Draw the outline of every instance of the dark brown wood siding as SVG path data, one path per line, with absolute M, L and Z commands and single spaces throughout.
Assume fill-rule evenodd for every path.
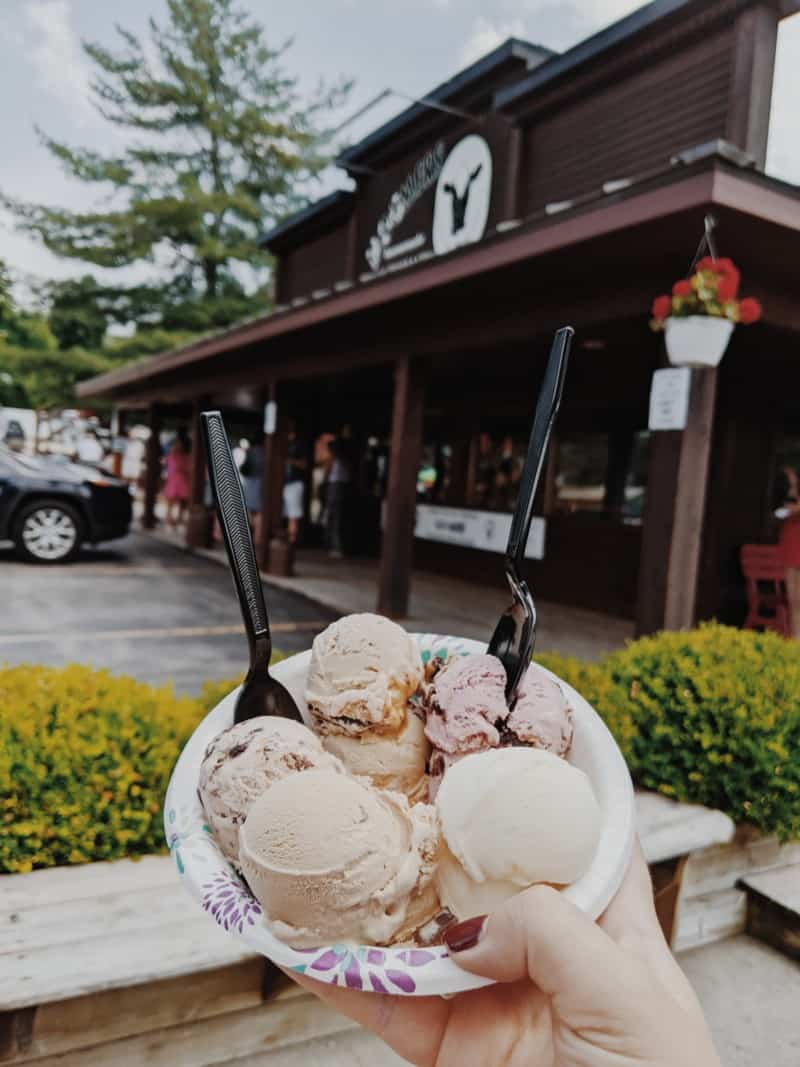
M 639 72 L 548 115 L 529 129 L 526 151 L 526 208 L 529 213 L 550 204 L 598 190 L 607 181 L 622 179 L 665 164 L 677 151 L 725 136 L 732 62 L 733 28 L 720 29 L 713 37 L 645 68 Z
M 346 222 L 299 247 L 283 253 L 281 271 L 281 300 L 288 301 L 300 296 L 308 296 L 316 289 L 329 288 L 336 282 L 347 278 L 347 260 L 348 226 Z

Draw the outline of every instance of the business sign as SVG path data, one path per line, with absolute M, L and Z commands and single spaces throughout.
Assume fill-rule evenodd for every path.
M 464 245 L 478 241 L 483 236 L 489 212 L 492 178 L 492 157 L 487 143 L 481 136 L 469 135 L 457 143 L 448 155 L 437 181 L 434 204 L 432 235 L 433 250 L 437 254 L 444 254 Z
M 511 526 L 512 517 L 509 513 L 480 511 L 423 504 L 418 504 L 416 510 L 415 536 L 421 539 L 463 546 L 479 550 L 501 553 L 505 553 Z M 543 559 L 545 550 L 545 521 L 544 517 L 534 516 L 525 554 L 529 559 Z
M 365 258 L 372 273 L 409 266 L 427 256 L 442 254 L 478 240 L 484 235 L 489 213 L 492 181 L 492 156 L 485 138 L 472 134 L 459 140 L 448 153 L 441 141 L 421 157 L 390 197 L 365 250 Z M 430 206 L 422 198 L 434 187 L 434 194 Z
M 654 372 L 650 396 L 648 427 L 651 431 L 684 430 L 687 424 L 691 384 L 691 369 L 687 367 L 658 369 Z

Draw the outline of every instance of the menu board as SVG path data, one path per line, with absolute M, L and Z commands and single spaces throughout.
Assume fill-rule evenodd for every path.
M 648 428 L 652 431 L 681 430 L 686 429 L 691 385 L 691 369 L 687 367 L 658 369 L 654 373 L 651 389 Z

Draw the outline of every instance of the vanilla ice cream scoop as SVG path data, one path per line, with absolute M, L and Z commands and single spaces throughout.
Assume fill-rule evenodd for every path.
M 448 769 L 435 800 L 445 846 L 436 876 L 441 903 L 461 919 L 493 910 L 505 899 L 538 882 L 566 885 L 578 880 L 590 866 L 601 834 L 601 812 L 586 774 L 546 750 L 526 747 L 507 747 L 468 755 Z
M 415 641 L 401 626 L 381 616 L 370 614 L 357 614 L 344 617 L 326 628 L 313 642 L 306 688 L 306 703 L 320 733 L 339 732 L 355 736 L 375 726 L 387 731 L 399 730 L 405 724 L 408 698 L 419 688 L 423 675 L 422 661 Z
M 234 863 L 238 863 L 239 828 L 244 822 L 252 803 L 276 781 L 296 772 L 322 767 L 333 773 L 344 773 L 344 768 L 335 756 L 325 751 L 318 737 L 307 727 L 293 720 L 269 716 L 262 716 L 234 725 L 223 731 L 209 744 L 201 765 L 198 790 L 210 828 L 225 857 Z
M 279 781 L 254 803 L 240 833 L 240 864 L 250 887 L 264 909 L 266 923 L 277 937 L 297 949 L 339 942 L 386 944 L 403 938 L 428 921 L 440 910 L 432 881 L 440 842 L 434 808 L 421 804 L 410 808 L 406 796 L 378 790 L 365 781 L 325 770 L 311 771 Z

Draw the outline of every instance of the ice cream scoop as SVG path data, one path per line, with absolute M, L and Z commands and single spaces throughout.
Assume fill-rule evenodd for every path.
M 528 745 L 549 751 L 558 756 L 566 756 L 570 749 L 574 731 L 573 714 L 561 685 L 535 664 L 531 664 L 521 682 L 516 703 L 503 724 L 500 743 Z
M 434 808 L 422 804 L 410 807 L 405 796 L 376 789 L 366 781 L 326 770 L 313 770 L 278 781 L 254 803 L 240 833 L 240 861 L 247 883 L 263 907 L 267 924 L 275 935 L 296 949 L 340 942 L 385 944 L 402 939 L 433 918 L 439 909 L 433 878 L 440 841 Z
M 430 779 L 429 796 L 434 799 L 442 776 L 449 767 L 468 753 L 506 745 L 529 745 L 543 748 L 562 756 L 568 752 L 573 736 L 572 713 L 561 686 L 537 665 L 531 664 L 522 679 L 516 702 L 510 711 L 506 701 L 506 673 L 499 659 L 489 654 L 472 653 L 461 657 L 454 657 L 436 674 L 427 690 L 425 731 L 434 748 L 429 762 Z
M 314 768 L 324 768 L 335 774 L 344 773 L 344 768 L 335 756 L 325 751 L 318 737 L 304 725 L 289 719 L 267 716 L 262 716 L 232 726 L 220 733 L 208 746 L 200 770 L 198 789 L 210 828 L 224 855 L 233 863 L 238 863 L 239 828 L 243 824 L 254 801 L 275 782 L 293 773 Z
M 445 846 L 437 870 L 437 886 L 442 904 L 461 919 L 491 911 L 505 899 L 538 882 L 567 886 L 581 877 L 591 864 L 600 836 L 601 814 L 587 775 L 567 762 L 542 749 L 512 746 L 469 755 L 448 769 L 435 800 Z
M 423 678 L 423 666 L 415 640 L 394 622 L 378 615 L 357 614 L 345 617 L 332 624 L 314 640 L 306 687 L 306 701 L 315 728 L 327 749 L 339 756 L 351 772 L 369 776 L 378 787 L 398 790 L 415 799 L 424 794 L 424 778 L 429 751 L 422 724 L 409 706 L 409 698 L 418 690 Z

